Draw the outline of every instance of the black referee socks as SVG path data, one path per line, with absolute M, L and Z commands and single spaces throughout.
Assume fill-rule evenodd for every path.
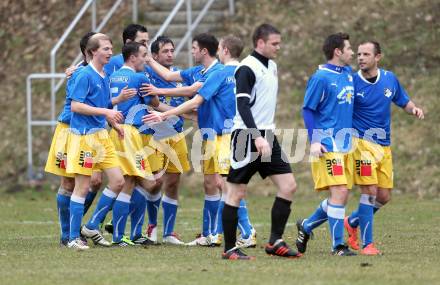
M 224 234 L 225 250 L 225 252 L 235 247 L 236 239 L 236 229 L 238 225 L 238 207 L 230 206 L 232 205 L 225 204 L 223 209 L 222 216 L 222 222 Z
M 291 211 L 290 207 L 292 202 L 276 196 L 271 212 L 271 233 L 269 242 L 272 246 L 278 239 L 281 239 L 287 222 Z

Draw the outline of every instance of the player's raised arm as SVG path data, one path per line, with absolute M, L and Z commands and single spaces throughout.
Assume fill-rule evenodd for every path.
M 172 82 L 180 82 L 183 80 L 180 74 L 180 71 L 172 71 L 163 66 L 152 58 L 149 54 L 146 58 L 146 63 L 160 76 L 167 81 Z
M 194 96 L 201 87 L 204 84 L 198 81 L 189 86 L 185 86 L 172 88 L 158 88 L 151 84 L 143 84 L 143 87 L 140 88 L 140 91 L 144 93 L 144 95 L 155 95 L 162 96 L 189 97 Z

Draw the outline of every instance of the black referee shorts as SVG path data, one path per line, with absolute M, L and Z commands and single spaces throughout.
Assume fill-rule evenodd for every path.
M 247 184 L 257 171 L 264 180 L 268 176 L 279 174 L 292 173 L 290 165 L 286 156 L 282 150 L 274 133 L 270 130 L 241 129 L 233 131 L 231 138 L 231 165 L 227 179 L 228 182 L 239 184 Z M 255 132 L 259 132 L 269 143 L 272 149 L 272 153 L 270 157 L 262 158 L 257 152 L 254 141 L 255 136 Z

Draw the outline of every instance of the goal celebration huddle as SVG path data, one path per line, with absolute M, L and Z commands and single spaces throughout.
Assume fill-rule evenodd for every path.
M 348 34 L 336 33 L 323 38 L 322 50 L 326 60 L 309 79 L 304 94 L 302 114 L 310 145 L 310 167 L 316 191 L 327 191 L 328 195 L 309 215 L 296 221 L 297 239 L 289 241 L 282 238 L 289 218 L 300 199 L 294 199 L 295 191 L 311 191 L 296 183 L 291 165 L 276 135 L 275 121 L 278 91 L 278 74 L 276 61 L 282 44 L 282 35 L 276 27 L 266 23 L 256 27 L 252 36 L 253 51 L 242 57 L 244 42 L 238 37 L 230 35 L 218 39 L 210 33 L 197 34 L 192 41 L 192 53 L 196 66 L 180 69 L 174 66 L 174 42 L 166 36 L 160 36 L 150 43 L 147 27 L 130 23 L 122 33 L 123 46 L 120 54 L 114 55 L 112 39 L 101 33 L 89 32 L 80 39 L 80 48 L 84 57 L 81 63 L 67 70 L 66 99 L 52 140 L 45 170 L 61 178 L 56 200 L 61 231 L 60 245 L 77 250 L 88 250 L 92 241 L 96 246 L 119 247 L 160 245 L 223 247 L 221 258 L 229 260 L 254 260 L 242 248 L 257 247 L 257 234 L 248 213 L 246 198 L 249 182 L 257 172 L 264 179 L 269 178 L 277 190 L 270 213 L 270 235 L 263 248 L 269 256 L 299 258 L 306 254 L 314 229 L 328 222 L 331 252 L 335 256 L 382 255 L 374 242 L 374 220 L 380 209 L 390 201 L 394 178 L 391 145 L 391 105 L 395 104 L 409 114 L 424 119 L 423 110 L 415 105 L 393 72 L 379 67 L 382 54 L 380 43 L 370 39 L 362 40 L 354 53 Z M 193 241 L 184 242 L 173 229 L 177 218 L 182 175 L 193 167 L 203 173 L 204 202 L 200 232 Z M 345 211 L 350 191 L 361 191 L 358 208 L 351 213 Z M 190 150 L 186 138 L 185 121 L 190 121 L 198 129 Z M 158 232 L 158 211 L 163 210 L 162 233 Z M 357 58 L 358 71 L 350 67 L 353 57 Z M 112 234 L 112 240 L 105 240 L 103 229 Z M 89 210 L 93 211 L 88 221 L 83 218 Z M 104 174 L 108 185 L 102 186 Z

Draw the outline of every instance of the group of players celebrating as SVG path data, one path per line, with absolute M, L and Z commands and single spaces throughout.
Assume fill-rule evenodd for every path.
M 322 47 L 328 63 L 320 66 L 307 84 L 303 108 L 303 116 L 310 140 L 311 167 L 316 190 L 328 190 L 329 198 L 324 200 L 310 217 L 297 221 L 296 252 L 282 238 L 291 210 L 292 199 L 297 187 L 290 165 L 274 133 L 278 85 L 277 66 L 274 61 L 280 48 L 282 34 L 269 23 L 258 26 L 252 36 L 254 51 L 239 62 L 244 43 L 236 36 L 225 36 L 218 41 L 212 34 L 203 33 L 193 37 L 192 52 L 196 66 L 181 70 L 174 67 L 174 42 L 165 36 L 159 36 L 148 51 L 149 37 L 146 27 L 131 23 L 124 29 L 122 53 L 113 57 L 111 38 L 101 33 L 86 33 L 79 43 L 85 60 L 67 71 L 68 77 L 65 105 L 58 119 L 45 170 L 61 177 L 57 200 L 61 232 L 60 245 L 79 250 L 88 250 L 87 238 L 101 246 L 129 246 L 158 244 L 157 222 L 160 203 L 163 210 L 163 243 L 176 245 L 219 246 L 224 243 L 223 260 L 252 260 L 256 257 L 244 254 L 242 247 L 256 247 L 256 232 L 250 222 L 245 199 L 248 182 L 257 171 L 263 179 L 269 177 L 278 189 L 271 211 L 270 237 L 265 247 L 266 254 L 296 259 L 304 254 L 313 229 L 328 221 L 332 243 L 332 254 L 340 256 L 356 255 L 344 242 L 344 226 L 348 233 L 348 245 L 366 255 L 380 255 L 373 242 L 373 214 L 389 201 L 393 182 L 390 140 L 391 102 L 423 120 L 423 111 L 412 102 L 392 72 L 377 68 L 382 53 L 378 42 L 364 41 L 358 48 L 359 71 L 354 74 L 349 65 L 354 53 L 351 48 L 348 35 L 340 33 L 328 36 Z M 196 121 L 200 144 L 193 143 L 192 154 L 197 153 L 202 165 L 192 165 L 203 170 L 205 195 L 201 234 L 193 241 L 185 244 L 174 231 L 178 205 L 178 192 L 181 174 L 190 170 L 183 119 Z M 345 218 L 345 204 L 353 184 L 360 185 L 361 195 L 358 209 Z M 88 222 L 82 225 L 82 220 L 101 186 L 104 172 L 108 181 Z M 112 221 L 104 227 L 113 235 L 111 244 L 104 238 L 101 228 L 109 211 L 112 211 Z M 124 235 L 128 216 L 131 220 L 130 236 Z M 142 231 L 146 212 L 149 220 L 144 235 Z M 358 244 L 358 227 L 363 245 Z M 237 227 L 241 233 L 237 239 Z

